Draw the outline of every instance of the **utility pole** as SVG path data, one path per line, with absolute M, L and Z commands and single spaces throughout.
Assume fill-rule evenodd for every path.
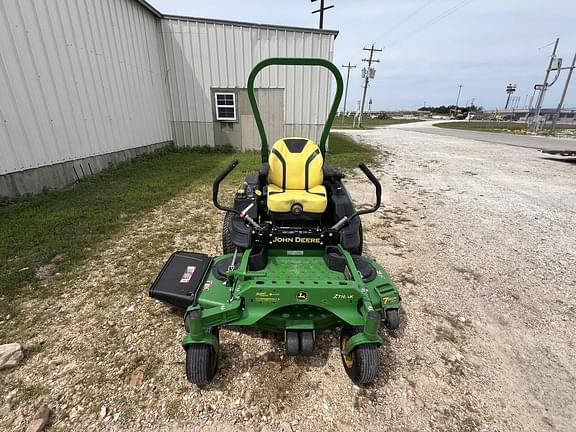
M 366 96 L 369 80 L 374 78 L 375 74 L 375 70 L 371 68 L 372 63 L 379 62 L 379 60 L 373 58 L 374 52 L 381 52 L 383 49 L 375 49 L 373 43 L 370 49 L 365 47 L 364 46 L 363 50 L 371 52 L 368 59 L 362 59 L 363 62 L 368 62 L 368 66 L 365 70 L 364 77 L 364 87 L 358 123 L 358 128 L 362 128 L 362 118 L 364 110 Z
M 461 83 L 458 87 L 459 87 L 459 89 L 457 97 L 456 104 L 455 108 L 454 117 L 457 117 L 458 113 L 458 109 L 459 99 L 461 92 L 461 90 L 463 86 Z
M 347 68 L 346 84 L 345 88 L 344 103 L 342 119 L 342 125 L 344 122 L 344 118 L 346 114 L 347 94 L 349 81 L 350 71 L 352 68 L 356 68 L 356 65 L 351 65 L 350 61 L 347 65 L 342 65 L 343 68 Z
M 536 132 L 539 130 L 539 118 L 544 98 L 544 96 L 548 86 L 548 80 L 554 61 L 556 58 L 556 52 L 560 38 L 556 38 L 553 50 L 547 70 L 545 76 L 542 88 L 538 97 L 536 104 L 533 126 L 533 131 Z
M 555 114 L 554 113 L 553 120 L 551 126 L 551 132 L 553 132 L 555 128 L 557 122 L 560 116 L 564 101 L 574 68 L 576 67 L 576 54 L 575 52 L 571 66 L 569 67 L 569 71 L 563 91 L 560 101 Z
M 539 85 L 534 85 L 534 89 L 529 102 L 528 107 L 528 111 L 526 116 L 526 120 L 525 120 L 527 128 L 531 127 L 530 120 L 531 113 L 532 113 L 534 98 Z
M 508 94 L 507 101 L 505 107 L 505 109 L 508 109 L 510 100 L 512 95 L 516 90 L 516 84 L 512 84 L 510 83 L 506 88 L 506 93 Z
M 324 0 L 320 0 L 320 7 L 319 9 L 312 12 L 312 14 L 318 13 L 320 14 L 319 23 L 319 29 L 323 29 L 324 13 L 324 11 L 335 7 L 332 5 L 324 7 Z M 318 0 L 311 0 L 312 3 Z
M 534 98 L 538 89 L 538 85 L 535 85 L 534 88 L 534 90 L 530 98 L 529 107 L 529 115 L 533 107 Z

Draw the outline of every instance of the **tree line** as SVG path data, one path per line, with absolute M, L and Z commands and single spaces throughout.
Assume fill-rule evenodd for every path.
M 418 111 L 426 111 L 430 112 L 434 114 L 444 114 L 449 115 L 451 111 L 450 110 L 454 108 L 454 105 L 447 106 L 443 105 L 439 106 L 425 106 L 418 108 Z M 458 107 L 463 112 L 474 112 L 483 111 L 483 106 L 476 106 L 473 104 L 466 107 Z

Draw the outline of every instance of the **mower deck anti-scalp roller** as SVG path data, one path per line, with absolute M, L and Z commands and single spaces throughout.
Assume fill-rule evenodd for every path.
M 345 175 L 325 163 L 327 138 L 342 95 L 342 77 L 334 64 L 322 59 L 270 58 L 256 65 L 248 79 L 248 93 L 261 139 L 262 164 L 257 172 L 247 176 L 235 196 L 233 208 L 222 205 L 218 198 L 220 184 L 239 163 L 234 161 L 215 179 L 213 186 L 213 204 L 225 213 L 223 239 L 224 256 L 212 257 L 199 253 L 176 252 L 169 259 L 150 289 L 150 296 L 183 310 L 186 335 L 182 342 L 186 355 L 187 380 L 198 385 L 210 383 L 217 371 L 219 354 L 219 326 L 254 327 L 283 334 L 288 355 L 313 355 L 319 331 L 341 327 L 340 351 L 345 371 L 356 384 L 369 384 L 377 378 L 379 345 L 383 343 L 379 330 L 381 323 L 394 330 L 399 326 L 400 294 L 382 266 L 362 254 L 363 243 L 360 216 L 377 211 L 381 203 L 381 184 L 364 163 L 358 166 L 375 188 L 375 205 L 368 209 L 356 210 L 342 180 Z M 336 94 L 318 146 L 308 138 L 292 137 L 280 139 L 270 148 L 255 97 L 254 84 L 257 73 L 271 65 L 321 66 L 332 72 L 336 81 Z

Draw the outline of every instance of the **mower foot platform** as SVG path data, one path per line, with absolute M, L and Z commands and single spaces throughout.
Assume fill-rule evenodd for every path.
M 212 262 L 212 258 L 203 254 L 179 251 L 172 254 L 155 280 L 149 291 L 149 296 L 169 304 L 181 311 L 185 311 L 188 306 L 194 302 L 199 289 L 203 282 L 204 277 Z

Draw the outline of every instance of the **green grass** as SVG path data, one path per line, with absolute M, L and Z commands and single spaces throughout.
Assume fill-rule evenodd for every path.
M 367 117 L 363 117 L 363 125 L 362 129 L 372 129 L 376 127 L 380 127 L 398 124 L 402 124 L 416 122 L 422 121 L 415 119 L 382 119 L 371 119 Z M 352 116 L 343 118 L 338 116 L 334 121 L 333 128 L 338 129 L 352 129 L 353 122 L 354 118 Z
M 253 153 L 237 155 L 228 153 L 199 151 L 178 151 L 168 149 L 146 155 L 82 181 L 78 184 L 63 190 L 53 191 L 21 199 L 0 207 L 0 218 L 2 225 L 0 232 L 0 295 L 12 298 L 27 287 L 38 283 L 36 272 L 38 268 L 58 258 L 54 263 L 57 272 L 65 271 L 87 256 L 89 250 L 101 241 L 108 238 L 140 214 L 160 205 L 179 194 L 187 187 L 208 185 L 221 169 L 234 157 L 239 157 L 244 166 L 256 164 L 257 156 Z
M 449 129 L 470 130 L 491 132 L 514 133 L 525 133 L 527 130 L 525 123 L 519 123 L 503 121 L 472 121 L 462 120 L 464 121 L 439 123 L 433 125 L 437 127 Z M 569 125 L 557 124 L 556 127 L 555 132 L 559 132 L 563 130 L 567 130 L 576 129 L 576 125 Z M 545 127 L 549 128 L 550 124 Z M 543 133 L 547 133 L 545 129 Z
M 193 151 L 168 148 L 157 152 L 145 155 L 94 176 L 65 189 L 47 192 L 13 201 L 5 201 L 0 206 L 0 298 L 0 312 L 12 310 L 9 304 L 19 298 L 24 298 L 31 292 L 49 294 L 46 290 L 33 290 L 40 282 L 36 274 L 39 267 L 52 263 L 54 267 L 53 272 L 64 273 L 85 259 L 98 244 L 119 232 L 136 218 L 172 199 L 190 188 L 210 188 L 214 178 L 231 159 L 240 159 L 240 165 L 231 175 L 231 180 L 239 181 L 245 173 L 256 170 L 261 159 L 258 153 L 235 153 L 202 149 Z M 356 166 L 359 161 L 372 162 L 377 154 L 376 149 L 356 143 L 349 138 L 339 134 L 332 134 L 330 144 L 329 164 L 345 169 Z M 200 205 L 213 205 L 208 202 Z
M 359 162 L 363 162 L 369 165 L 374 163 L 379 153 L 377 149 L 371 146 L 357 142 L 350 137 L 344 134 L 332 132 L 330 135 L 329 146 L 329 150 L 327 158 L 327 163 L 331 166 L 342 169 L 356 168 Z
M 470 130 L 492 132 L 519 133 L 526 131 L 526 125 L 523 123 L 503 122 L 489 121 L 472 121 L 462 120 L 464 121 L 440 123 L 434 124 L 434 126 L 442 128 L 451 129 Z

